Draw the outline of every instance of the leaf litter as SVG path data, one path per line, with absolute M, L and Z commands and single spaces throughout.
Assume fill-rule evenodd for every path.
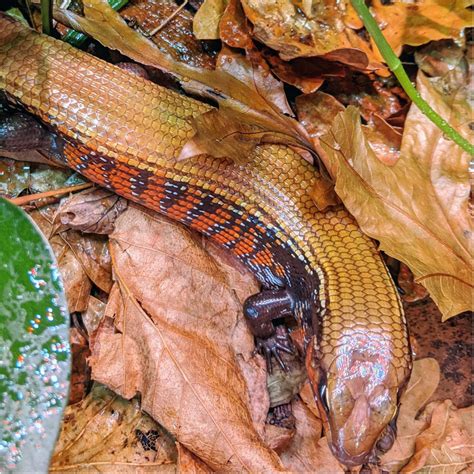
M 52 470 L 88 469 L 103 470 L 180 470 L 201 472 L 232 469 L 343 472 L 328 449 L 318 412 L 306 383 L 292 402 L 296 429 L 290 430 L 267 424 L 270 400 L 264 361 L 254 353 L 254 343 L 240 313 L 243 299 L 257 290 L 255 282 L 234 260 L 196 235 L 164 219 L 102 191 L 92 190 L 63 201 L 60 208 L 36 209 L 32 215 L 52 241 L 66 285 L 69 306 L 78 319 L 73 333 L 83 373 L 87 344 L 92 354 L 88 359 L 95 385 L 91 393 L 81 378 L 70 416 L 65 419 Z M 319 183 L 310 193 L 321 210 L 343 201 L 365 231 L 380 241 L 381 248 L 409 265 L 402 266 L 401 280 L 412 301 L 427 297 L 418 283 L 425 285 L 447 318 L 467 308 L 472 279 L 468 274 L 468 181 L 466 157 L 412 106 L 391 79 L 385 65 L 349 4 L 325 2 L 278 2 L 206 0 L 194 18 L 196 36 L 226 43 L 218 57 L 189 34 L 192 16 L 186 9 L 149 41 L 130 28 L 100 0 L 85 0 L 83 17 L 65 10 L 56 10 L 56 16 L 136 61 L 172 74 L 186 91 L 216 100 L 219 106 L 194 120 L 196 134 L 180 158 L 203 152 L 239 159 L 262 142 L 284 143 L 318 151 L 329 174 L 321 167 Z M 398 55 L 405 45 L 416 46 L 441 39 L 415 51 L 419 90 L 454 126 L 469 135 L 469 106 L 466 100 L 466 65 L 462 48 L 445 38 L 462 39 L 462 29 L 469 24 L 468 11 L 462 2 L 428 0 L 414 4 L 372 2 L 372 12 Z M 457 409 L 450 400 L 428 402 L 438 383 L 440 371 L 435 359 L 416 360 L 412 378 L 402 399 L 395 447 L 383 457 L 381 468 L 390 472 L 466 472 L 472 468 L 472 408 Z M 130 22 L 136 16 L 144 30 L 152 30 L 174 11 L 170 1 L 162 11 L 151 2 L 133 1 L 124 15 Z M 139 407 L 159 422 L 147 421 L 143 430 L 137 412 Z M 119 437 L 106 431 L 118 421 L 127 420 Z M 145 449 L 155 442 L 157 432 L 167 449 Z M 119 395 L 107 395 L 97 382 L 104 383 Z M 124 408 L 109 411 L 98 406 L 114 406 L 118 399 Z M 96 412 L 84 408 L 99 399 Z M 90 445 L 90 433 L 97 433 L 97 442 Z M 242 139 L 250 129 L 255 140 Z M 233 130 L 223 141 L 222 130 Z M 288 84 L 304 94 L 294 94 Z M 291 118 L 296 109 L 299 122 Z M 16 194 L 24 192 L 20 182 Z

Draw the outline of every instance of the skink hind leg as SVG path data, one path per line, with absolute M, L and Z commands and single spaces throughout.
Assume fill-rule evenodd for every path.
M 288 370 L 280 355 L 280 351 L 288 353 L 294 353 L 295 351 L 290 339 L 288 331 L 284 326 L 274 326 L 273 320 L 278 319 L 293 314 L 294 308 L 294 299 L 291 293 L 287 290 L 265 290 L 258 294 L 252 296 L 247 299 L 244 304 L 244 314 L 252 332 L 257 339 L 257 348 L 266 357 L 268 369 L 271 373 L 272 367 L 272 356 L 275 358 L 283 369 Z

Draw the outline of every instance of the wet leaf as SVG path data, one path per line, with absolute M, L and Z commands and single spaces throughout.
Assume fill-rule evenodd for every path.
M 128 399 L 140 391 L 143 408 L 172 433 L 178 441 L 214 469 L 233 466 L 237 469 L 278 469 L 282 467 L 276 455 L 263 444 L 254 427 L 250 414 L 248 389 L 237 363 L 237 356 L 250 359 L 253 348 L 253 339 L 241 318 L 241 301 L 237 299 L 234 289 L 243 284 L 238 293 L 250 294 L 256 290 L 252 278 L 243 279 L 238 270 L 224 271 L 209 254 L 197 246 L 189 232 L 157 216 L 150 216 L 134 208 L 130 208 L 117 219 L 115 232 L 111 235 L 111 250 L 117 282 L 112 291 L 106 310 L 106 316 L 99 329 L 92 351 L 93 377 Z
M 369 60 L 366 53 L 359 49 L 359 43 L 357 35 L 352 34 L 351 30 L 345 28 L 342 20 L 343 12 L 340 5 L 333 1 L 321 2 L 309 2 L 306 9 L 299 8 L 295 3 L 289 0 L 280 0 L 276 2 L 268 2 L 260 0 L 243 0 L 242 5 L 247 17 L 253 25 L 253 33 L 256 38 L 271 48 L 278 51 L 282 59 L 289 60 L 300 57 L 305 57 L 325 55 L 326 58 L 352 65 L 360 69 L 366 69 L 369 65 Z
M 25 162 L 8 159 L 2 158 L 4 159 L 0 159 L 0 195 L 10 198 L 16 197 L 29 186 L 30 174 L 30 165 Z
M 350 106 L 346 111 L 337 116 L 330 133 L 321 137 L 321 144 L 326 154 L 323 159 L 336 183 L 336 191 L 366 234 L 380 241 L 381 250 L 407 264 L 413 272 L 417 281 L 427 288 L 446 319 L 463 311 L 471 309 L 471 294 L 473 283 L 469 245 L 472 238 L 470 230 L 468 204 L 470 189 L 468 175 L 469 156 L 452 142 L 444 139 L 440 130 L 425 117 L 416 107 L 412 107 L 408 116 L 402 142 L 401 155 L 395 166 L 388 167 L 381 162 L 369 146 L 363 134 L 357 111 Z M 450 95 L 441 95 L 423 74 L 419 72 L 418 89 L 437 111 L 462 132 L 468 134 L 469 108 L 465 99 L 466 90 L 462 86 L 452 90 Z
M 69 323 L 65 298 L 54 257 L 48 244 L 32 221 L 18 208 L 0 198 L 0 287 L 3 295 L 0 301 L 0 335 L 2 359 L 0 391 L 0 416 L 2 423 L 0 430 L 0 467 L 3 471 L 28 472 L 46 472 L 59 428 L 62 413 L 68 394 L 68 380 L 70 369 L 70 358 L 68 337 Z
M 176 12 L 178 5 L 172 0 L 149 1 L 145 0 L 133 0 L 120 10 L 120 15 L 128 21 L 133 22 L 143 31 L 149 34 L 156 32 L 150 39 L 161 51 L 169 55 L 175 60 L 185 62 L 192 66 L 203 67 L 212 69 L 214 65 L 214 57 L 207 52 L 204 42 L 198 40 L 193 34 L 193 16 L 185 7 Z
M 424 0 L 416 3 L 400 2 L 386 3 L 379 0 L 373 0 L 372 5 L 372 12 L 382 29 L 383 34 L 397 55 L 401 53 L 403 45 L 418 46 L 433 41 L 447 38 L 460 39 L 464 28 L 473 25 L 472 14 L 460 0 Z M 382 61 L 380 54 L 372 39 L 372 48 L 377 58 Z
M 86 398 L 79 403 L 66 408 L 61 432 L 52 461 L 50 472 L 114 472 L 165 472 L 170 473 L 175 472 L 176 451 L 172 437 L 146 414 L 142 412 L 138 400 L 126 401 L 98 383 L 93 388 Z

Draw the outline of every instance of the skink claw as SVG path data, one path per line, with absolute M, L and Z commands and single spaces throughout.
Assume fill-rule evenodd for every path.
M 276 359 L 281 368 L 286 372 L 288 372 L 289 368 L 280 355 L 280 351 L 290 354 L 296 354 L 296 351 L 291 341 L 287 327 L 282 326 L 278 326 L 274 335 L 265 339 L 257 338 L 257 350 L 266 358 L 268 372 L 273 373 L 272 356 Z

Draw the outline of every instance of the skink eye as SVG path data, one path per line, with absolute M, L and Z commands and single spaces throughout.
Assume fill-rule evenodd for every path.
M 329 412 L 329 407 L 328 394 L 326 384 L 321 384 L 319 391 L 320 399 L 321 402 L 326 412 Z

